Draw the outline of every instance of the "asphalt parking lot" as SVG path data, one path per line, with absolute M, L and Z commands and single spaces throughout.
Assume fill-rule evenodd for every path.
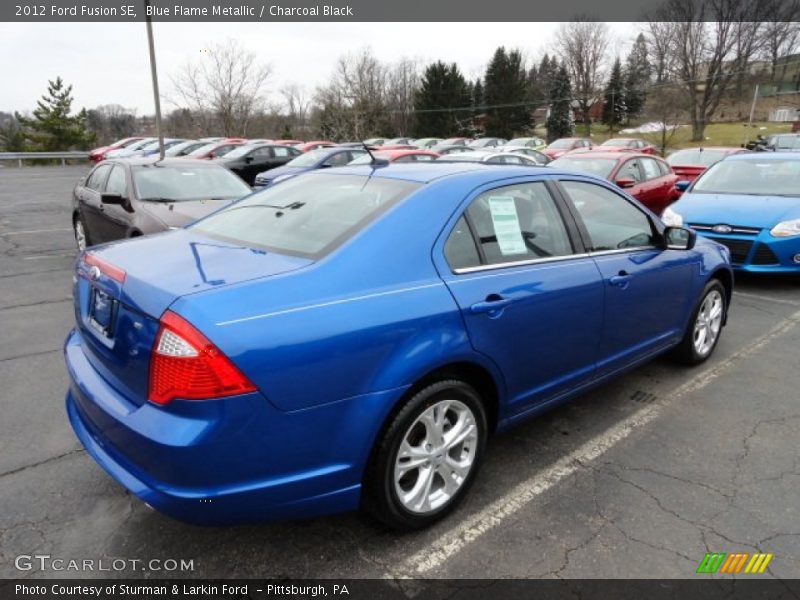
M 0 168 L 0 443 L 0 577 L 159 576 L 295 578 L 310 577 L 446 577 L 691 578 L 705 552 L 773 552 L 767 573 L 740 577 L 800 578 L 800 391 L 800 278 L 738 278 L 730 319 L 714 357 L 705 365 L 689 370 L 662 358 L 491 441 L 486 462 L 469 498 L 455 514 L 428 531 L 405 535 L 388 532 L 354 513 L 307 521 L 222 528 L 203 528 L 182 524 L 152 511 L 117 485 L 82 451 L 67 422 L 62 403 L 67 383 L 60 345 L 72 324 L 71 267 L 75 254 L 70 221 L 70 192 L 85 167 Z M 15 557 L 36 554 L 68 559 L 193 560 L 193 571 L 167 573 L 134 561 L 120 571 L 86 572 L 15 569 Z

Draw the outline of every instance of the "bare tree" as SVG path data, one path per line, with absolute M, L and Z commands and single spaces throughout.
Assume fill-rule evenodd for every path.
M 786 66 L 783 67 L 780 79 L 777 72 L 778 59 L 795 53 L 800 45 L 800 0 L 787 1 L 783 0 L 772 0 L 770 11 L 770 21 L 764 23 L 762 38 L 765 58 L 770 61 L 770 72 L 772 81 L 782 81 L 786 71 Z
M 414 106 L 415 96 L 420 84 L 420 66 L 418 62 L 407 58 L 403 58 L 389 68 L 387 80 L 386 100 L 391 118 L 392 130 L 399 135 L 408 135 L 415 129 L 414 114 Z
M 667 81 L 673 68 L 673 62 L 674 56 L 672 50 L 670 36 L 672 32 L 673 23 L 660 21 L 651 21 L 646 25 L 645 32 L 649 57 L 651 65 L 654 83 L 659 84 L 663 83 Z
M 587 136 L 591 131 L 590 107 L 601 95 L 605 57 L 609 42 L 608 26 L 604 23 L 588 20 L 577 20 L 572 22 L 562 24 L 557 35 L 557 44 L 560 50 L 563 63 L 567 68 L 572 82 L 573 92 L 582 116 Z
M 650 17 L 651 28 L 660 21 L 670 45 L 672 74 L 681 85 L 687 102 L 692 128 L 692 141 L 703 140 L 705 128 L 723 98 L 730 88 L 732 81 L 747 70 L 758 48 L 767 6 L 770 0 L 667 0 L 663 6 Z
M 306 91 L 303 87 L 293 83 L 286 86 L 280 91 L 285 101 L 285 106 L 289 120 L 292 124 L 294 135 L 299 135 L 303 140 L 307 136 L 309 112 L 311 108 L 311 100 Z
M 264 88 L 271 73 L 271 66 L 259 62 L 256 52 L 245 50 L 238 41 L 230 39 L 224 43 L 211 45 L 199 63 L 193 62 L 186 63 L 182 69 L 172 80 L 176 96 L 172 101 L 176 106 L 189 108 L 203 121 L 204 129 L 208 132 L 212 125 L 219 127 L 219 133 L 226 136 L 246 135 L 249 122 L 264 106 Z
M 648 99 L 646 113 L 647 118 L 658 123 L 658 145 L 661 156 L 666 155 L 667 150 L 680 129 L 682 119 L 686 115 L 687 109 L 685 97 L 677 86 L 661 86 L 656 93 L 652 94 Z

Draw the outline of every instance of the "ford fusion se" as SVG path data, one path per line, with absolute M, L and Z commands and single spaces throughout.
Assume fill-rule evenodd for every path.
M 663 218 L 669 225 L 686 225 L 700 234 L 727 246 L 730 250 L 733 267 L 744 271 L 770 273 L 800 273 L 800 153 L 734 154 L 713 165 L 691 185 L 678 202 L 666 209 Z
M 73 429 L 90 455 L 123 486 L 156 509 L 183 520 L 207 524 L 304 517 L 363 508 L 389 526 L 406 530 L 427 526 L 456 508 L 475 478 L 490 436 L 669 350 L 686 364 L 699 364 L 713 353 L 727 316 L 733 282 L 727 249 L 682 227 L 666 227 L 655 215 L 602 179 L 548 168 L 515 168 L 469 163 L 431 163 L 316 170 L 252 195 L 181 230 L 97 247 L 78 256 L 74 289 L 76 326 L 64 342 L 70 382 L 65 405 Z

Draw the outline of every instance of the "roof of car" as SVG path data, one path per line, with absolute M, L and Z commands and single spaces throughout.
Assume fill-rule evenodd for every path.
M 438 160 L 422 163 L 394 163 L 377 167 L 373 167 L 368 164 L 347 166 L 312 172 L 317 173 L 336 175 L 358 175 L 397 179 L 419 183 L 428 183 L 445 178 L 467 176 L 473 176 L 480 180 L 478 184 L 485 182 L 490 182 L 498 179 L 528 175 L 539 175 L 566 174 L 575 175 L 573 171 L 554 169 L 547 167 L 499 165 L 479 162 L 447 162 Z
M 618 161 L 625 160 L 632 158 L 660 158 L 648 154 L 637 152 L 602 151 L 595 151 L 588 152 L 569 152 L 555 160 L 566 159 L 564 158 L 571 159 L 571 158 L 592 160 L 599 159 L 606 159 Z
M 800 151 L 784 151 L 782 152 L 747 152 L 734 154 L 727 156 L 724 160 L 728 161 L 735 160 L 780 160 L 793 159 L 800 160 Z
M 104 162 L 108 163 L 113 162 L 118 162 L 121 164 L 131 166 L 151 166 L 153 165 L 167 167 L 174 166 L 180 166 L 185 167 L 188 165 L 202 167 L 215 167 L 219 166 L 211 161 L 201 160 L 196 160 L 192 158 L 178 157 L 165 157 L 162 161 L 157 154 L 149 156 L 143 156 L 111 158 Z

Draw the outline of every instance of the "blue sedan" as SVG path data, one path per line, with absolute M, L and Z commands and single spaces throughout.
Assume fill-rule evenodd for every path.
M 346 165 L 351 161 L 367 153 L 363 148 L 341 147 L 334 146 L 316 149 L 302 154 L 284 165 L 258 174 L 255 179 L 254 188 L 260 189 L 291 178 L 303 173 L 313 170 Z
M 666 227 L 657 217 L 603 179 L 546 168 L 432 163 L 424 165 L 361 166 L 311 172 L 252 195 L 182 230 L 92 248 L 77 259 L 74 294 L 76 327 L 67 337 L 64 350 L 70 383 L 65 406 L 72 427 L 89 454 L 118 482 L 149 505 L 179 519 L 206 524 L 306 517 L 362 507 L 393 528 L 424 528 L 456 508 L 475 479 L 489 437 L 669 350 L 687 365 L 701 363 L 713 353 L 725 323 L 733 282 L 727 249 L 686 229 Z
M 800 273 L 800 152 L 788 153 L 760 153 L 732 155 L 712 166 L 688 188 L 679 201 L 666 209 L 664 219 L 670 225 L 686 225 L 699 233 L 729 247 L 734 268 L 745 271 L 769 273 Z

